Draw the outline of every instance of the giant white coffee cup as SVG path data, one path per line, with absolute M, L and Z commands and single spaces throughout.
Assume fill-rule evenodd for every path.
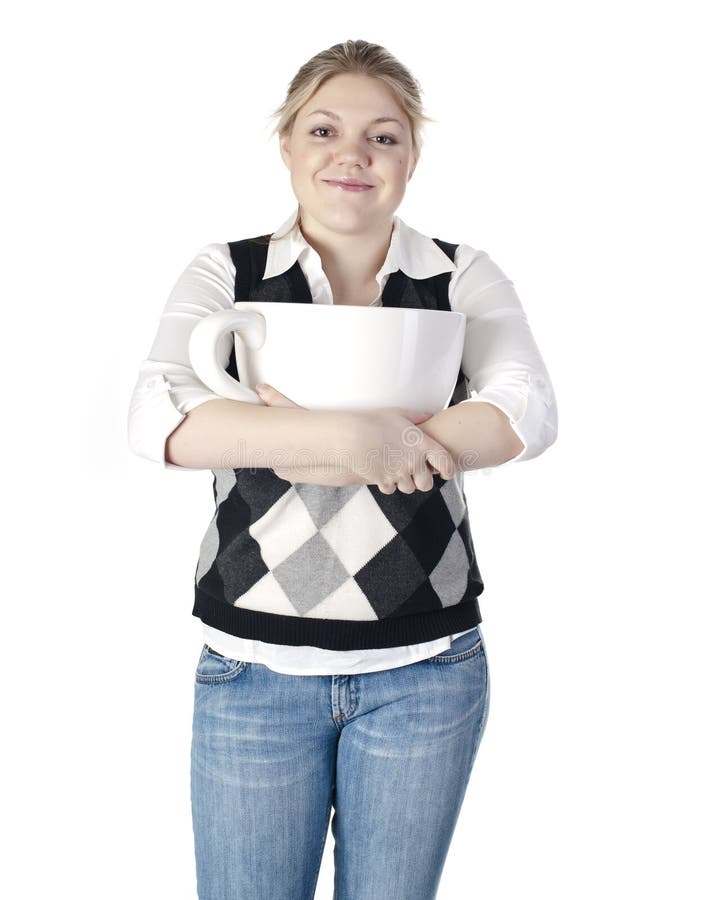
M 464 313 L 450 311 L 287 302 L 243 301 L 234 303 L 234 308 L 209 314 L 194 327 L 189 340 L 189 358 L 194 371 L 209 389 L 225 398 L 262 404 L 253 387 L 262 382 L 270 384 L 299 405 L 311 409 L 354 410 L 393 406 L 415 411 L 434 413 L 448 406 L 457 380 L 464 345 L 466 322 Z M 225 371 L 234 344 L 239 382 Z

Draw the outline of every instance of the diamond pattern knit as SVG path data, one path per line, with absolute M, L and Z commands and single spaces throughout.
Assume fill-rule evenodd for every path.
M 213 469 L 215 512 L 202 541 L 196 570 L 194 614 L 209 625 L 239 636 L 274 643 L 314 646 L 338 650 L 395 646 L 427 641 L 474 626 L 482 621 L 477 598 L 484 589 L 471 537 L 462 471 L 449 481 L 434 473 L 432 490 L 383 494 L 377 485 L 327 486 L 287 482 L 268 468 Z M 269 235 L 229 244 L 236 270 L 235 300 L 268 300 L 274 302 L 312 302 L 309 288 L 298 262 L 281 275 L 263 280 Z M 448 272 L 418 281 L 400 271 L 390 274 L 382 295 L 383 306 L 448 310 Z M 449 405 L 454 405 L 470 395 L 461 369 Z M 457 246 L 433 239 L 452 261 Z M 226 371 L 239 380 L 233 351 Z

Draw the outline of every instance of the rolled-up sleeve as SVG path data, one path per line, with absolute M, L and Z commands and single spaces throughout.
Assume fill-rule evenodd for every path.
M 179 277 L 165 304 L 148 357 L 140 363 L 137 378 L 129 404 L 127 427 L 129 449 L 137 455 L 159 463 L 162 467 L 184 471 L 194 471 L 168 462 L 165 457 L 166 440 L 190 411 L 208 400 L 223 398 L 209 390 L 192 369 L 188 353 L 188 341 L 193 328 L 200 319 L 216 311 L 233 307 L 235 270 L 226 244 L 213 243 L 203 247 Z M 226 367 L 232 350 L 231 335 L 225 335 L 218 347 L 218 356 Z
M 450 285 L 450 308 L 466 314 L 466 335 L 461 366 L 472 395 L 463 403 L 490 402 L 508 416 L 512 428 L 523 444 L 523 449 L 507 463 L 531 459 L 543 453 L 556 439 L 558 431 L 558 410 L 550 377 L 533 335 L 526 315 L 512 282 L 485 252 L 465 245 L 459 245 L 455 259 L 456 270 L 452 275 Z

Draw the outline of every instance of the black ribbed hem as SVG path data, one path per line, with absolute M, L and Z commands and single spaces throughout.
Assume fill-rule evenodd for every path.
M 306 645 L 333 650 L 373 649 L 417 644 L 469 629 L 482 621 L 477 596 L 470 597 L 455 605 L 430 612 L 375 620 L 341 620 L 323 619 L 267 613 L 244 608 L 217 600 L 196 588 L 192 614 L 209 626 L 239 637 L 271 643 L 298 646 Z

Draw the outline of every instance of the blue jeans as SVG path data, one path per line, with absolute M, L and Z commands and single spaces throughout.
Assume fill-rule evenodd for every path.
M 335 874 L 334 900 L 434 900 L 444 864 L 489 711 L 490 676 L 481 627 L 456 639 L 446 652 L 405 666 L 361 674 L 295 676 L 275 672 L 264 665 L 229 659 L 203 646 L 197 666 L 191 752 L 191 798 L 199 900 L 313 900 L 332 810 Z

